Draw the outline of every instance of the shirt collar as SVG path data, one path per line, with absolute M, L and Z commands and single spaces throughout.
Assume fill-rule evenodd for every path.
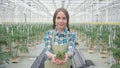
M 65 36 L 67 32 L 67 27 L 65 27 L 63 31 L 60 33 L 57 28 L 57 26 L 55 29 L 56 35 L 61 36 L 59 35 L 64 35 Z

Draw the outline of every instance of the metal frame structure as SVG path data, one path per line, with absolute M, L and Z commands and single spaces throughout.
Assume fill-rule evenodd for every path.
M 30 22 L 28 23 L 33 22 L 52 22 L 52 19 L 54 11 L 58 8 L 62 7 L 66 8 L 69 12 L 70 16 L 70 22 L 76 23 L 85 22 L 119 22 L 120 20 L 119 16 L 120 14 L 119 10 L 120 2 L 119 0 L 0 0 L 0 17 L 1 23 L 3 22 Z M 117 13 L 115 17 L 115 19 L 113 19 L 113 14 L 114 12 L 118 12 Z M 26 18 L 26 21 L 25 20 Z

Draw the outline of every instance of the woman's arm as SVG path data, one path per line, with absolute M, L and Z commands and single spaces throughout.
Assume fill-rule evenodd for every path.
M 73 34 L 71 34 L 67 37 L 69 37 L 69 46 L 66 54 L 65 55 L 65 59 L 61 61 L 60 65 L 61 64 L 63 64 L 68 61 L 68 59 L 73 57 L 75 53 L 74 49 L 75 43 L 75 35 Z
M 47 57 L 47 58 L 51 59 L 52 54 L 51 51 L 51 42 L 50 35 L 50 31 L 49 31 L 45 33 L 43 38 L 45 43 L 45 54 Z
M 51 44 L 51 40 L 50 35 L 53 33 L 49 31 L 50 32 L 46 32 L 44 35 L 45 47 L 46 51 L 45 49 L 45 54 L 48 59 L 52 59 L 50 60 L 54 63 L 56 63 L 55 59 L 56 55 L 52 53 Z
M 70 57 L 74 56 L 75 52 L 74 48 L 75 46 L 75 37 L 76 39 L 75 34 L 71 33 L 70 32 L 69 39 L 69 45 L 67 53 L 68 57 Z

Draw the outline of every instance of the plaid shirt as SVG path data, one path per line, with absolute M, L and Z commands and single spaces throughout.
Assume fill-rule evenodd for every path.
M 54 33 L 54 38 L 55 36 L 54 41 L 54 45 L 66 45 L 67 43 L 66 34 L 68 34 L 68 39 L 69 43 L 68 46 L 69 44 L 67 52 L 68 51 L 69 51 L 73 53 L 73 56 L 75 54 L 74 50 L 75 42 L 75 34 L 71 32 L 67 31 L 66 27 L 63 32 L 60 33 L 60 31 L 59 33 L 57 29 L 53 30 L 51 30 L 47 31 L 44 35 L 45 46 L 46 50 L 45 54 L 49 53 L 47 52 L 52 52 L 51 45 L 52 45 L 52 41 L 53 31 Z

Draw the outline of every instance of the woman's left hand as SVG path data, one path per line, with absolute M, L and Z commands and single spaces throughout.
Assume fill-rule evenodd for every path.
M 69 55 L 65 54 L 65 58 L 61 60 L 60 60 L 59 64 L 63 64 L 68 61 L 68 56 Z

